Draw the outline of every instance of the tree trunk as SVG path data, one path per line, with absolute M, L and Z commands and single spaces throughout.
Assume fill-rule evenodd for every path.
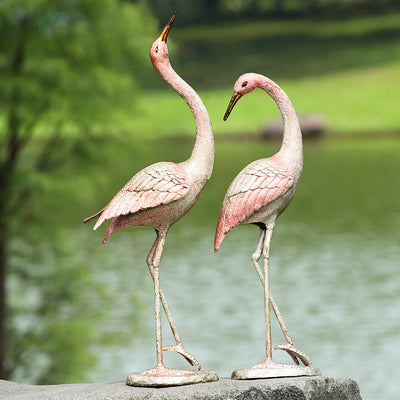
M 12 372 L 11 366 L 7 364 L 7 292 L 6 287 L 9 259 L 8 247 L 10 238 L 9 226 L 9 218 L 11 217 L 9 211 L 12 194 L 12 182 L 19 156 L 24 143 L 21 139 L 21 119 L 19 114 L 19 110 L 22 99 L 22 91 L 17 78 L 22 75 L 25 60 L 26 38 L 26 27 L 27 21 L 24 19 L 20 21 L 21 26 L 18 39 L 10 66 L 12 75 L 15 79 L 13 88 L 10 94 L 7 123 L 6 153 L 0 165 L 0 379 L 8 379 Z
M 16 87 L 10 99 L 10 109 L 8 117 L 8 139 L 6 144 L 7 150 L 5 160 L 0 167 L 0 379 L 8 379 L 11 372 L 6 364 L 7 334 L 7 294 L 6 285 L 9 255 L 8 251 L 9 237 L 9 210 L 11 195 L 11 183 L 20 149 L 20 141 L 18 140 L 19 124 L 19 120 L 16 113 L 16 105 L 13 100 L 19 98 Z
M 7 163 L 12 159 L 8 153 L 7 158 L 3 165 L 0 165 L 0 379 L 8 379 L 10 374 L 9 369 L 6 364 L 7 334 L 7 300 L 6 279 L 8 267 L 8 242 L 9 238 L 8 229 L 8 208 L 10 188 L 10 169 L 13 166 Z M 7 154 L 10 148 L 9 144 L 7 142 Z
M 7 344 L 6 337 L 7 336 L 6 331 L 7 311 L 6 306 L 6 284 L 7 262 L 8 258 L 7 239 L 4 234 L 6 232 L 2 231 L 0 235 L 0 379 L 5 380 L 9 378 L 10 373 L 9 369 L 6 364 L 6 348 Z M 3 227 L 3 223 L 0 223 L 0 229 L 4 228 Z

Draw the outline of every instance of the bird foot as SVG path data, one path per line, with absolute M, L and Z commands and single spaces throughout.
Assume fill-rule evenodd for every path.
M 174 351 L 182 355 L 189 363 L 189 364 L 198 368 L 198 370 L 201 370 L 201 366 L 200 364 L 194 356 L 185 350 L 182 343 L 179 343 L 175 345 L 171 345 L 163 346 L 162 350 L 165 351 Z
M 278 350 L 278 349 L 287 351 L 288 353 L 292 358 L 294 362 L 298 365 L 300 364 L 300 361 L 306 366 L 310 365 L 311 363 L 310 359 L 308 358 L 306 354 L 303 353 L 298 350 L 290 343 L 285 343 L 287 344 L 275 346 L 275 349 Z
M 251 369 L 255 370 L 260 369 L 280 369 L 296 367 L 296 366 L 292 364 L 288 364 L 276 362 L 271 359 L 266 359 L 264 362 L 257 364 L 250 368 Z

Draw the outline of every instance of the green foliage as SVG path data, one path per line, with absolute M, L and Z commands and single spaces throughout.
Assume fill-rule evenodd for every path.
M 399 5 L 397 0 L 149 0 L 149 3 L 155 15 L 161 20 L 165 15 L 176 9 L 181 11 L 185 15 L 185 19 L 177 22 L 178 25 L 193 26 L 193 24 L 222 22 L 228 18 L 241 20 L 250 18 L 254 20 L 259 20 L 266 17 L 283 17 L 287 18 L 305 16 L 329 18 L 336 17 L 363 15 L 375 15 L 381 12 L 387 12 L 390 10 L 399 10 Z
M 172 53 L 170 58 L 178 64 L 177 72 L 197 90 L 209 111 L 215 134 L 259 132 L 268 119 L 279 118 L 279 112 L 275 104 L 259 91 L 243 100 L 227 122 L 223 122 L 222 118 L 232 93 L 233 85 L 238 76 L 245 72 L 253 71 L 266 75 L 276 81 L 290 96 L 299 114 L 318 113 L 326 117 L 329 130 L 343 134 L 394 131 L 400 126 L 400 118 L 396 106 L 400 83 L 397 78 L 400 68 L 399 13 L 378 16 L 325 21 L 306 19 L 250 21 L 180 28 L 173 32 L 175 41 L 179 47 L 178 53 Z M 135 126 L 131 128 L 155 136 L 194 135 L 193 119 L 180 98 L 172 96 L 169 91 L 144 93 L 138 106 L 140 112 L 135 117 Z M 158 109 L 164 109 L 164 114 L 158 114 L 161 129 L 153 126 L 152 116 L 156 115 Z
M 96 318 L 105 313 L 97 309 L 93 303 L 97 297 L 102 298 L 101 287 L 96 288 L 89 267 L 80 263 L 73 263 L 73 254 L 66 254 L 66 237 L 60 237 L 59 232 L 51 243 L 38 243 L 35 239 L 24 237 L 25 241 L 18 241 L 13 244 L 17 247 L 14 251 L 13 273 L 9 280 L 10 292 L 9 306 L 10 314 L 9 323 L 13 334 L 9 337 L 8 346 L 13 350 L 11 360 L 14 377 L 23 381 L 50 384 L 75 381 L 84 379 L 86 368 L 94 366 L 95 360 L 89 345 L 95 341 L 95 331 L 93 327 Z M 27 239 L 34 243 L 35 252 L 29 247 Z M 35 230 L 43 238 L 43 232 Z
M 46 126 L 59 126 L 60 122 L 76 132 L 78 127 L 109 121 L 114 111 L 126 101 L 133 101 L 132 94 L 136 87 L 134 77 L 135 69 L 140 69 L 148 59 L 147 49 L 156 28 L 156 23 L 150 16 L 145 5 L 111 0 L 52 1 L 48 0 L 34 1 L 2 1 L 0 9 L 0 101 L 3 109 L 7 110 L 12 105 L 9 99 L 17 87 L 19 94 L 17 113 L 24 129 L 32 129 L 31 120 L 44 121 Z M 20 70 L 16 71 L 16 62 L 21 62 Z
M 135 80 L 135 72 L 148 62 L 148 49 L 155 35 L 156 23 L 144 3 L 112 0 L 22 0 L 10 1 L 0 1 L 0 197 L 0 379 L 19 378 L 24 382 L 58 383 L 84 379 L 86 370 L 96 362 L 89 345 L 114 341 L 118 334 L 110 336 L 97 327 L 95 321 L 109 312 L 106 300 L 108 295 L 85 259 L 75 259 L 70 236 L 60 237 L 60 231 L 54 224 L 58 211 L 62 216 L 64 207 L 50 211 L 55 202 L 49 201 L 49 211 L 41 214 L 49 217 L 40 219 L 38 211 L 44 205 L 36 202 L 38 193 L 51 192 L 56 196 L 73 199 L 76 194 L 57 184 L 56 169 L 72 159 L 85 155 L 85 144 L 94 133 L 106 131 L 115 121 L 112 117 L 127 104 L 133 102 L 138 86 Z M 53 230 L 51 237 L 45 234 L 45 228 Z

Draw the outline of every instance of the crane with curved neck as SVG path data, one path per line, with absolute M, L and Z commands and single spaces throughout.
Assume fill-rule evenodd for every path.
M 235 370 L 231 376 L 236 379 L 244 379 L 282 376 L 311 375 L 319 374 L 319 370 L 309 366 L 310 361 L 306 355 L 295 348 L 282 317 L 270 290 L 269 281 L 269 253 L 272 234 L 277 219 L 290 203 L 294 195 L 301 175 L 303 162 L 302 136 L 296 112 L 288 96 L 277 84 L 270 79 L 262 75 L 253 73 L 248 73 L 239 77 L 234 86 L 234 92 L 224 116 L 224 121 L 228 118 L 233 108 L 241 97 L 251 92 L 256 88 L 261 88 L 275 101 L 282 115 L 284 127 L 282 144 L 280 150 L 271 157 L 258 160 L 251 163 L 240 172 L 232 182 L 225 194 L 217 226 L 215 237 L 215 251 L 218 250 L 227 233 L 236 226 L 240 224 L 254 224 L 260 227 L 260 233 L 255 252 L 252 256 L 252 260 L 264 288 L 264 299 L 266 342 L 266 357 L 265 361 L 249 369 Z M 286 344 L 275 347 L 287 351 L 297 365 L 278 363 L 272 360 L 270 305 L 274 311 L 286 340 Z M 263 257 L 264 271 L 260 268 L 259 261 Z M 297 367 L 301 361 L 305 367 Z

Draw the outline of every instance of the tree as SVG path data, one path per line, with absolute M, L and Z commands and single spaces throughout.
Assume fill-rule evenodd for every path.
M 36 172 L 45 173 L 58 165 L 91 134 L 110 126 L 113 113 L 128 97 L 128 93 L 135 89 L 134 71 L 147 63 L 147 49 L 156 31 L 156 23 L 142 2 L 128 2 L 113 0 L 3 0 L 0 4 L 0 118 L 0 379 L 9 379 L 23 358 L 18 344 L 19 330 L 8 313 L 7 282 L 12 274 L 18 273 L 18 279 L 23 281 L 25 274 L 23 266 L 18 269 L 13 263 L 14 251 L 11 245 L 26 222 L 27 205 L 34 188 L 32 177 Z M 37 314 L 47 312 L 42 307 L 36 307 Z M 53 301 L 64 301 L 59 297 Z

